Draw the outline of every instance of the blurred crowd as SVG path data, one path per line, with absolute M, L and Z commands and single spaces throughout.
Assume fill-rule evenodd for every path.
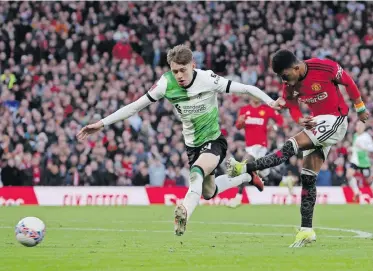
M 358 85 L 369 110 L 373 109 L 373 12 L 373 3 L 366 2 L 168 2 L 0 2 L 0 61 L 1 83 L 0 132 L 1 180 L 3 185 L 155 185 L 160 186 L 187 185 L 189 169 L 181 131 L 181 124 L 174 114 L 172 106 L 166 101 L 157 102 L 125 121 L 115 124 L 84 142 L 77 142 L 75 136 L 82 126 L 96 121 L 142 96 L 167 69 L 166 54 L 168 49 L 183 42 L 192 48 L 198 68 L 208 69 L 233 80 L 258 86 L 275 99 L 280 93 L 280 80 L 270 71 L 269 62 L 271 54 L 282 47 L 293 50 L 300 59 L 330 57 L 339 62 L 352 76 Z M 240 107 L 248 103 L 247 97 L 231 95 L 220 100 L 221 132 L 227 136 L 229 148 L 228 155 L 244 156 L 244 133 L 233 126 Z M 351 140 L 357 118 L 352 109 L 347 140 L 332 149 L 320 175 L 326 176 L 319 185 L 341 185 L 345 183 L 345 169 L 350 153 Z M 284 110 L 285 122 L 284 127 L 271 131 L 268 138 L 271 149 L 279 148 L 288 137 L 300 130 Z M 291 159 L 288 165 L 279 169 L 278 178 L 286 174 L 297 176 L 301 162 L 300 157 Z M 278 180 L 274 177 L 271 184 L 278 185 Z M 217 174 L 225 171 L 223 164 Z

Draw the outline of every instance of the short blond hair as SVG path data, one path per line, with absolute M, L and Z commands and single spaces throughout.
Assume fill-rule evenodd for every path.
M 167 61 L 170 66 L 171 62 L 174 62 L 181 65 L 186 65 L 193 61 L 193 55 L 191 50 L 188 46 L 184 45 L 177 45 L 168 51 L 167 56 Z

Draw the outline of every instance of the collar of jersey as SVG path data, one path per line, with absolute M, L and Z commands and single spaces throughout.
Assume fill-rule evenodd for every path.
M 195 80 L 196 79 L 197 73 L 194 69 L 193 71 L 193 78 L 191 82 L 191 83 L 184 87 L 186 89 L 190 88 L 193 84 Z
M 304 62 L 306 67 L 306 72 L 303 77 L 302 75 L 298 80 L 298 82 L 303 81 L 306 77 L 308 73 L 309 69 L 309 68 L 306 62 Z

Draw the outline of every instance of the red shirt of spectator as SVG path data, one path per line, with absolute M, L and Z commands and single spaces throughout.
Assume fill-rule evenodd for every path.
M 121 60 L 126 59 L 130 60 L 132 57 L 132 49 L 129 43 L 123 41 L 123 39 L 117 43 L 116 44 L 113 48 L 112 54 L 114 58 L 120 59 Z
M 122 167 L 124 168 L 125 172 L 125 176 L 129 178 L 132 177 L 133 173 L 133 164 L 131 160 L 127 158 L 126 158 L 122 160 Z
M 238 121 L 237 119 L 236 123 L 236 127 L 239 129 L 245 128 L 245 139 L 247 147 L 259 144 L 267 148 L 267 138 L 268 131 L 267 126 L 269 119 L 274 119 L 278 125 L 283 126 L 283 117 L 270 107 L 266 105 L 261 104 L 259 100 L 252 99 L 249 105 L 245 106 L 240 109 Z

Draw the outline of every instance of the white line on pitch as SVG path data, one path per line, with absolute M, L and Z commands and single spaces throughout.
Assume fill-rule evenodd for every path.
M 135 229 L 118 229 L 96 228 L 78 228 L 62 227 L 60 228 L 47 228 L 47 230 L 70 231 L 88 231 L 111 232 L 137 232 L 160 233 L 164 233 L 171 234 L 174 232 L 170 230 L 157 230 Z M 239 235 L 262 236 L 294 236 L 294 234 L 284 233 L 279 233 L 257 232 L 241 232 L 219 231 L 214 231 L 212 232 L 207 232 L 210 234 L 233 235 Z M 355 236 L 346 236 L 326 235 L 322 235 L 322 237 L 331 238 L 352 238 Z M 0 226 L 0 229 L 14 229 L 14 227 L 4 226 Z M 206 236 L 206 232 L 194 231 L 187 231 L 189 232 L 198 233 L 202 233 Z
M 300 227 L 295 225 L 279 224 L 259 224 L 255 223 L 239 222 L 213 222 L 195 221 L 191 221 L 188 223 L 202 224 L 219 225 L 237 225 L 248 226 L 269 227 L 282 227 L 287 228 L 291 227 L 295 228 Z M 338 228 L 326 227 L 318 226 L 320 227 L 313 227 L 316 229 L 335 231 L 347 232 L 356 234 L 357 235 L 352 237 L 361 238 L 372 238 L 373 234 L 371 233 L 359 230 Z M 172 223 L 172 221 L 152 221 L 152 223 Z

